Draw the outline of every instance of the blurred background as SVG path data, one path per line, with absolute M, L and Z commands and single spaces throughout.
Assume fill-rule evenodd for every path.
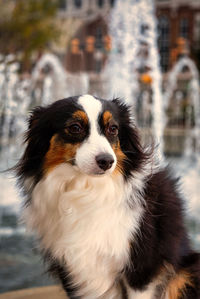
M 26 127 L 26 119 L 31 108 L 37 105 L 45 105 L 64 97 L 88 93 L 104 98 L 120 97 L 131 106 L 135 120 L 140 129 L 143 143 L 147 145 L 152 135 L 159 145 L 159 156 L 172 166 L 176 175 L 181 177 L 182 189 L 186 210 L 186 220 L 193 246 L 200 250 L 200 198 L 199 194 L 200 174 L 200 95 L 199 80 L 200 58 L 200 0 L 75 0 L 0 0 L 0 170 L 2 171 L 16 164 L 23 151 L 23 133 Z M 23 200 L 17 188 L 14 176 L 10 173 L 1 172 L 0 180 L 0 292 L 56 283 L 47 276 L 33 235 L 27 234 L 23 225 L 20 221 L 20 210 Z

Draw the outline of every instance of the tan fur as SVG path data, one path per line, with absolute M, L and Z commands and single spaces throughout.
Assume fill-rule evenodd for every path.
M 183 298 L 180 296 L 184 295 L 185 290 L 187 285 L 192 285 L 191 279 L 191 275 L 187 272 L 183 270 L 181 270 L 177 273 L 176 274 L 175 270 L 171 264 L 165 263 L 164 267 L 161 270 L 157 277 L 158 281 L 158 284 L 159 288 L 157 288 L 156 297 L 156 298 L 167 299 L 178 299 Z
M 181 295 L 183 295 L 187 285 L 192 285 L 191 278 L 190 274 L 185 271 L 181 270 L 183 271 L 181 271 L 175 275 L 175 277 L 171 279 L 168 285 L 167 291 L 168 293 L 169 299 L 177 299 L 181 298 Z
M 124 160 L 126 156 L 125 155 L 122 151 L 120 145 L 119 140 L 114 144 L 113 143 L 112 148 L 115 153 L 115 154 L 117 158 L 117 165 L 115 171 L 114 169 L 114 173 L 118 173 L 118 172 L 122 173 L 123 169 L 123 160 Z M 105 128 L 109 122 L 110 122 L 113 117 L 110 111 L 105 111 L 103 115 L 103 121 Z
M 51 138 L 50 145 L 48 152 L 46 153 L 44 165 L 43 167 L 46 173 L 50 171 L 60 164 L 66 162 L 72 162 L 72 161 L 75 156 L 77 148 L 81 145 L 79 144 L 65 144 L 58 140 L 58 136 L 56 135 L 55 135 Z
M 127 291 L 128 289 L 128 294 L 130 298 L 138 299 L 142 298 L 147 299 L 159 298 L 160 299 L 181 299 L 184 294 L 187 285 L 193 286 L 192 285 L 191 278 L 190 274 L 183 270 L 182 270 L 177 273 L 176 274 L 175 270 L 171 264 L 165 263 L 164 268 L 163 266 L 157 274 L 154 280 L 146 287 L 144 291 L 134 291 L 136 290 L 129 288 L 126 282 Z
M 119 173 L 117 172 L 123 173 L 123 161 L 126 157 L 122 150 L 121 149 L 119 139 L 118 142 L 112 146 L 113 150 L 114 151 L 117 158 L 117 163 L 116 167 L 114 171 L 114 173 Z
M 86 125 L 88 122 L 88 118 L 85 112 L 80 110 L 77 111 L 73 113 L 73 118 L 80 120 L 82 120 Z
M 70 163 L 73 159 L 75 157 L 77 148 L 81 145 L 79 144 L 65 144 L 58 140 L 58 138 L 57 134 L 51 138 L 50 145 L 49 149 L 45 157 L 44 169 L 46 173 L 47 172 L 48 172 L 55 168 L 58 165 L 64 162 L 68 162 Z M 79 110 L 75 112 L 74 111 L 73 118 L 75 119 L 83 121 L 86 125 L 88 123 L 88 119 L 86 113 L 83 111 Z M 68 131 L 66 128 L 65 131 L 68 135 Z
M 112 118 L 112 116 L 111 112 L 107 111 L 105 111 L 103 115 L 103 120 L 104 126 L 106 126 Z

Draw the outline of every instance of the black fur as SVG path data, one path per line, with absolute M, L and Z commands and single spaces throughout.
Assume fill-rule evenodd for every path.
M 78 286 L 76 286 L 76 287 L 72 285 L 72 279 L 70 275 L 70 273 L 67 269 L 67 265 L 65 264 L 61 265 L 61 264 L 59 261 L 52 257 L 50 253 L 48 252 L 44 252 L 43 254 L 45 262 L 49 264 L 50 265 L 48 269 L 49 273 L 51 273 L 55 278 L 59 278 L 59 279 L 61 282 L 63 287 L 70 299 L 81 299 L 81 297 L 79 296 L 77 296 Z
M 145 213 L 141 222 L 139 233 L 136 240 L 131 244 L 131 261 L 135 261 L 133 267 L 126 267 L 126 276 L 129 283 L 134 289 L 144 289 L 147 284 L 152 281 L 154 277 L 158 274 L 165 262 L 173 266 L 176 272 L 177 271 L 185 269 L 189 273 L 191 273 L 192 281 L 194 288 L 187 286 L 187 297 L 183 298 L 200 298 L 200 255 L 197 253 L 193 253 L 189 243 L 184 225 L 183 216 L 183 206 L 182 201 L 177 190 L 177 180 L 173 179 L 168 168 L 152 176 L 146 183 L 146 187 L 144 196 L 146 205 L 145 209 Z

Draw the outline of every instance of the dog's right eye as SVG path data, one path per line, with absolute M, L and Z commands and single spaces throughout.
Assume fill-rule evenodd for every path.
M 80 125 L 82 124 L 76 123 L 71 125 L 68 127 L 69 132 L 73 134 L 79 134 L 83 132 L 83 127 Z

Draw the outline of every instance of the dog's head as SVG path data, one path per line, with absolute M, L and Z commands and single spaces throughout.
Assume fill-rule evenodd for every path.
M 30 177 L 34 177 L 36 181 L 62 163 L 67 163 L 79 171 L 88 175 L 97 176 L 108 175 L 112 173 L 119 172 L 123 174 L 126 178 L 134 171 L 138 170 L 145 159 L 145 155 L 140 144 L 137 133 L 130 116 L 129 108 L 123 103 L 117 99 L 110 101 L 99 99 L 89 95 L 72 97 L 58 101 L 47 107 L 38 107 L 33 110 L 29 120 L 29 128 L 26 135 L 26 141 L 27 145 L 23 156 L 18 167 L 18 175 L 23 179 Z

